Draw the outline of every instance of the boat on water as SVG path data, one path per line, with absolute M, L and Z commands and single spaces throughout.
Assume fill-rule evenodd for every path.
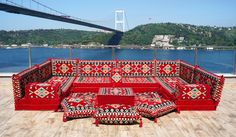
M 6 49 L 12 49 L 12 47 L 6 47 Z

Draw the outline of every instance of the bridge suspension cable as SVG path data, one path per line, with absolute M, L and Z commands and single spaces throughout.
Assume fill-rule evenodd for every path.
M 91 22 L 97 22 L 95 21 L 87 20 L 71 16 L 69 16 L 69 15 L 54 9 L 42 3 L 35 0 L 29 0 L 29 5 L 27 8 L 27 4 L 23 3 L 23 0 L 19 0 L 21 1 L 21 5 L 20 2 L 14 2 L 17 0 L 0 0 L 0 10 L 8 12 L 17 14 L 21 14 L 38 17 L 43 18 L 60 21 L 75 24 L 85 26 L 93 28 L 101 29 L 103 30 L 110 31 L 118 33 L 122 33 L 121 31 L 108 27 L 104 27 L 106 26 L 90 23 Z M 32 9 L 32 4 L 34 3 L 37 5 L 38 9 L 36 11 L 33 7 Z M 44 9 L 44 10 L 39 10 L 39 7 L 43 7 Z M 50 12 L 46 12 L 45 9 L 50 11 Z M 51 12 L 54 12 L 55 13 L 51 13 Z

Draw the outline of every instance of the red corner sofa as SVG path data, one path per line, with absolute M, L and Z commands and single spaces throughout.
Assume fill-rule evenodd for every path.
M 151 96 L 151 102 L 158 99 L 155 94 L 145 95 L 149 93 L 159 93 L 163 99 L 174 102 L 166 104 L 174 104 L 177 111 L 186 110 L 216 110 L 217 106 L 220 101 L 224 80 L 224 76 L 218 76 L 203 69 L 198 66 L 193 66 L 181 60 L 175 60 L 171 61 L 167 60 L 141 60 L 137 61 L 123 60 L 106 60 L 102 61 L 94 60 L 64 59 L 49 59 L 41 64 L 34 66 L 12 76 L 13 84 L 13 89 L 15 106 L 15 110 L 57 110 L 61 105 L 62 100 L 72 94 L 94 93 L 97 94 L 100 88 L 110 87 L 115 88 L 122 88 L 127 87 L 132 88 L 136 98 L 135 101 L 140 100 L 144 101 L 143 97 Z M 139 103 L 137 108 L 140 109 L 140 101 Z

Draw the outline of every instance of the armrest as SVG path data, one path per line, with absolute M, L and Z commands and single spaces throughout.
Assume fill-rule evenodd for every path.
M 53 84 L 51 83 L 40 83 L 34 82 L 36 83 L 31 83 L 27 84 L 25 90 L 26 88 L 25 92 L 26 94 L 26 98 L 37 99 L 50 99 L 59 98 L 59 97 L 61 94 L 61 85 L 58 83 Z
M 206 84 L 177 84 L 176 87 L 176 94 L 177 98 L 184 100 L 194 100 L 205 99 L 209 99 L 211 98 L 210 93 L 210 86 Z

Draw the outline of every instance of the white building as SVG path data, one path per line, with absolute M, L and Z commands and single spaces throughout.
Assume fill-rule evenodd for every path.
M 157 46 L 169 48 L 174 46 L 170 44 L 173 40 L 175 37 L 174 35 L 155 35 L 152 41 L 152 44 L 155 44 Z
M 16 44 L 12 44 L 11 47 L 17 47 L 17 45 Z

